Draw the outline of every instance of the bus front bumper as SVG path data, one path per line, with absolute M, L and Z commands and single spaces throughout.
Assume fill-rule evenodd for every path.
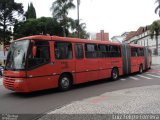
M 26 84 L 27 86 L 25 78 L 16 78 L 4 77 L 3 80 L 3 84 L 5 87 L 6 88 L 10 90 L 12 90 L 18 92 L 29 92 L 28 87 L 27 88 Z

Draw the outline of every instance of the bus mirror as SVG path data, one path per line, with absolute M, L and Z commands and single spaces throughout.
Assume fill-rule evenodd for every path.
M 37 47 L 35 46 L 33 46 L 32 51 L 34 58 L 36 55 L 37 51 Z

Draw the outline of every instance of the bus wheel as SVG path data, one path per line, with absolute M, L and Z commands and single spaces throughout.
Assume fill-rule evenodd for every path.
M 143 66 L 141 64 L 139 67 L 139 73 L 142 74 L 143 72 Z
M 111 77 L 112 80 L 117 80 L 119 77 L 119 73 L 117 68 L 113 68 L 112 70 Z
M 71 77 L 69 75 L 65 74 L 64 74 L 60 76 L 59 81 L 59 85 L 58 86 L 61 91 L 68 91 L 66 90 L 70 89 L 72 83 L 71 82 Z

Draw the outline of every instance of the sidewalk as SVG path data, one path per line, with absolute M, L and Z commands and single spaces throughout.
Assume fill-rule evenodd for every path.
M 152 64 L 151 68 L 154 69 L 160 68 L 160 64 Z
M 159 64 L 160 66 L 160 56 L 152 56 L 152 64 Z
M 108 114 L 155 114 L 159 114 L 160 112 L 160 85 L 152 85 L 154 86 L 149 86 L 133 88 L 115 91 L 113 92 L 109 92 L 102 94 L 102 95 L 86 99 L 80 101 L 76 101 L 72 103 L 57 109 L 48 113 L 49 115 L 44 116 L 38 120 L 48 119 L 52 119 L 54 115 L 60 115 L 57 117 L 67 120 L 69 120 L 71 116 L 69 118 L 69 115 L 81 115 L 82 119 L 88 119 L 86 118 L 82 118 L 87 116 L 87 114 L 92 115 L 101 115 L 104 117 L 103 115 Z M 68 119 L 66 115 L 65 119 L 63 116 L 68 114 Z

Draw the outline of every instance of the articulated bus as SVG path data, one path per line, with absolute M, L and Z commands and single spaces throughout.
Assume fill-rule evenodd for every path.
M 7 58 L 4 72 L 3 85 L 8 89 L 18 92 L 29 92 L 47 89 L 54 88 L 58 88 L 63 91 L 68 90 L 72 85 L 77 84 L 108 78 L 112 78 L 113 80 L 117 80 L 119 76 L 130 74 L 136 72 L 142 73 L 145 70 L 149 69 L 151 66 L 151 50 L 146 47 L 135 45 L 114 43 L 105 41 L 87 40 L 76 38 L 69 38 L 54 36 L 50 36 L 36 35 L 22 38 L 14 41 L 10 46 Z

